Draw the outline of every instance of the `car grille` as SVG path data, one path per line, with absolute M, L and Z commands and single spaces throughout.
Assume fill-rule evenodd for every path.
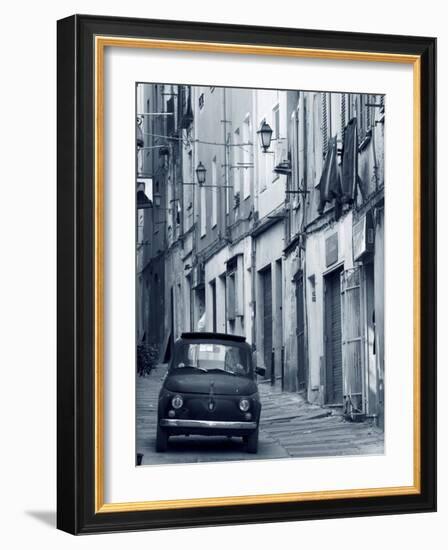
M 211 397 L 202 395 L 201 397 L 184 397 L 184 404 L 180 411 L 176 414 L 176 418 L 214 420 L 233 420 L 238 421 L 244 419 L 244 415 L 239 408 L 239 398 L 228 398 L 220 396 L 215 396 Z

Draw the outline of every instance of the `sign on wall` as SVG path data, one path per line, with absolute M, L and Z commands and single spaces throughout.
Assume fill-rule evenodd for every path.
M 338 233 L 335 233 L 328 237 L 325 242 L 326 260 L 326 268 L 332 265 L 338 261 Z

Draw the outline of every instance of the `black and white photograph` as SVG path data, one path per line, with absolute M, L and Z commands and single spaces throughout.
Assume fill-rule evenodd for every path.
M 2 76 L 2 246 L 2 448 L 2 548 L 122 550 L 123 546 L 189 550 L 228 550 L 236 544 L 266 550 L 292 545 L 318 550 L 360 545 L 363 549 L 438 550 L 446 536 L 448 520 L 448 444 L 443 397 L 448 381 L 443 343 L 447 323 L 448 217 L 448 184 L 437 185 L 438 172 L 448 181 L 448 134 L 438 122 L 448 119 L 448 84 L 448 30 L 442 2 L 401 3 L 379 0 L 369 7 L 353 0 L 312 2 L 172 1 L 168 2 L 74 1 L 38 3 L 26 0 L 4 4 Z
M 260 459 L 380 455 L 384 453 L 384 162 L 385 96 L 380 94 L 220 87 L 161 83 L 137 83 L 136 96 L 136 462 L 141 465 Z

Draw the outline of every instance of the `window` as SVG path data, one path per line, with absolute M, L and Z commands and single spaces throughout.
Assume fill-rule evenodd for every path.
M 206 189 L 204 187 L 200 187 L 200 233 L 202 238 L 206 233 L 206 192 L 205 194 Z
M 353 101 L 352 94 L 341 94 L 341 100 L 340 104 L 341 110 L 341 116 L 342 138 L 343 142 L 346 127 L 354 115 L 353 112 L 353 104 L 352 106 Z
M 328 143 L 331 138 L 336 137 L 339 150 L 342 146 L 342 143 L 344 127 L 348 122 L 349 111 L 346 94 L 332 93 L 321 93 L 321 100 L 322 122 L 322 134 L 323 156 L 326 156 L 328 149 Z
M 340 142 L 342 138 L 342 133 L 341 110 L 341 94 L 332 93 L 330 96 L 330 117 L 331 115 L 330 130 L 331 132 L 330 137 L 337 137 L 337 141 Z
M 244 121 L 243 126 L 243 130 L 242 141 L 244 145 L 242 147 L 243 167 L 241 169 L 243 177 L 243 198 L 249 197 L 251 192 L 252 174 L 252 165 L 253 161 L 252 154 L 252 145 L 248 145 L 251 141 L 251 122 L 250 115 L 247 115 Z
M 143 230 L 144 232 L 144 225 L 145 221 L 144 214 L 145 210 L 141 209 L 139 209 L 138 211 L 137 209 L 138 217 L 138 222 L 137 241 L 137 245 L 139 246 L 143 243 L 144 235 Z
M 320 180 L 323 163 L 323 144 L 321 128 L 321 121 L 320 117 L 321 115 L 319 107 L 320 97 L 320 93 L 314 93 L 312 107 L 310 118 L 312 122 L 312 143 L 313 157 L 311 181 L 315 181 L 314 185 L 317 186 Z
M 189 342 L 184 341 L 177 343 L 175 348 L 173 366 L 175 368 L 189 369 L 189 374 L 194 373 L 195 369 L 202 371 L 209 370 L 213 372 L 220 371 L 229 372 L 236 375 L 245 376 L 253 376 L 250 358 L 250 352 L 241 346 L 230 343 L 220 344 L 198 338 Z
M 240 313 L 239 295 L 238 288 L 238 257 L 232 257 L 227 263 L 226 300 L 227 320 L 230 322 L 235 320 Z
M 372 115 L 372 109 L 369 105 L 372 103 L 371 96 L 364 94 L 358 94 L 356 97 L 356 114 L 358 125 L 358 139 L 359 143 L 363 142 L 371 128 L 372 123 L 371 119 Z
M 217 178 L 217 166 L 216 155 L 212 161 L 212 185 L 215 186 L 211 188 L 212 198 L 212 222 L 211 224 L 213 228 L 217 225 L 218 193 L 219 192 Z
M 219 279 L 219 286 L 220 290 L 219 292 L 219 296 L 224 297 L 224 308 L 220 308 L 220 312 L 219 317 L 220 318 L 218 330 L 226 333 L 228 332 L 226 312 L 227 310 L 227 286 L 226 273 L 220 275 L 218 281 Z M 222 303 L 220 300 L 220 304 Z M 224 309 L 224 311 L 221 310 Z

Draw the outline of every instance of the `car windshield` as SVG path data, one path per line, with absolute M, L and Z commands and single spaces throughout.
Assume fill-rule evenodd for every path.
M 181 342 L 176 347 L 173 365 L 175 369 L 189 368 L 199 371 L 212 372 L 221 371 L 232 375 L 247 376 L 251 374 L 251 366 L 247 350 L 243 347 L 226 343 L 198 342 L 193 343 L 185 342 Z

